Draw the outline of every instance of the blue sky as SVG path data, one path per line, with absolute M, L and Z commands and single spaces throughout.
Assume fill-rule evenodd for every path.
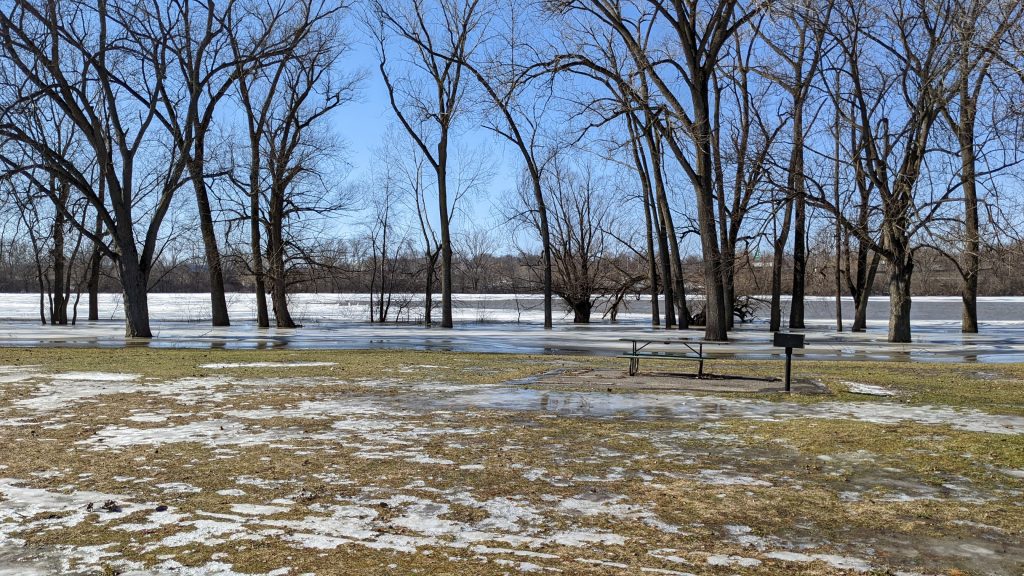
M 352 50 L 341 63 L 342 69 L 348 71 L 362 70 L 366 75 L 360 86 L 358 98 L 335 111 L 331 118 L 334 131 L 345 142 L 347 159 L 353 168 L 348 181 L 357 182 L 368 180 L 372 168 L 375 150 L 381 146 L 392 125 L 396 128 L 390 133 L 405 136 L 389 103 L 387 92 L 379 71 L 377 55 L 374 47 L 365 41 L 360 32 L 355 32 Z M 467 199 L 459 207 L 466 214 L 452 222 L 453 233 L 466 230 L 466 225 L 489 228 L 500 226 L 502 220 L 495 212 L 493 200 L 514 190 L 517 160 L 509 148 L 488 132 L 471 124 L 472 120 L 468 118 L 454 138 L 453 145 L 484 149 L 493 167 L 493 176 L 483 192 Z M 350 214 L 343 218 L 346 226 L 354 230 L 360 220 L 359 215 Z M 343 230 L 342 235 L 350 236 Z

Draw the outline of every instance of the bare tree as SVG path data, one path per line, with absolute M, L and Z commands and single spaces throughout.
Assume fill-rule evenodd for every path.
M 842 221 L 844 226 L 883 257 L 888 265 L 890 305 L 889 341 L 910 342 L 911 281 L 914 268 L 915 237 L 928 226 L 944 204 L 950 201 L 950 190 L 929 195 L 921 191 L 932 129 L 957 87 L 951 28 L 955 13 L 949 0 L 906 0 L 887 5 L 849 2 L 843 9 L 836 40 L 847 63 L 851 98 L 855 111 L 853 120 L 859 133 L 858 162 L 863 162 L 865 176 L 879 192 L 882 215 L 880 243 L 875 241 L 870 232 L 846 219 L 825 195 L 815 195 L 814 203 L 827 209 Z
M 825 48 L 824 44 L 834 0 L 793 0 L 772 5 L 767 13 L 773 24 L 771 34 L 760 34 L 765 44 L 784 64 L 776 70 L 761 68 L 761 72 L 782 87 L 790 97 L 791 146 L 788 166 L 787 187 L 788 197 L 793 204 L 793 271 L 789 327 L 799 329 L 805 328 L 805 308 L 804 301 L 806 278 L 807 202 L 805 167 L 806 132 L 808 128 L 805 114 L 809 98 L 817 80 Z
M 563 159 L 553 163 L 545 178 L 547 196 L 550 200 L 554 270 L 554 289 L 573 313 L 573 323 L 590 323 L 593 308 L 599 298 L 611 292 L 607 284 L 609 268 L 607 257 L 608 245 L 607 231 L 613 227 L 613 211 L 606 191 L 598 185 L 599 175 L 587 166 L 572 167 Z M 539 226 L 539 220 L 535 213 L 525 211 L 520 213 L 529 225 L 535 228 Z M 529 202 L 529 193 L 520 188 L 520 203 Z
M 324 131 L 323 121 L 331 112 L 352 98 L 359 76 L 345 75 L 337 70 L 337 62 L 349 48 L 340 28 L 341 7 L 314 0 L 302 0 L 273 18 L 283 39 L 272 41 L 278 46 L 267 59 L 246 58 L 243 44 L 236 40 L 232 42 L 239 79 L 239 99 L 245 112 L 250 151 L 247 181 L 235 179 L 236 185 L 244 188 L 250 203 L 250 237 L 258 295 L 258 322 L 266 321 L 266 301 L 259 301 L 264 279 L 269 285 L 276 326 L 288 328 L 296 326 L 288 308 L 287 243 L 286 232 L 288 220 L 306 212 L 329 213 L 345 204 L 342 198 L 329 198 L 316 192 L 311 198 L 303 195 L 303 186 L 322 188 L 319 162 L 334 151 L 331 136 Z M 264 271 L 260 235 L 265 231 L 267 267 Z M 264 225 L 259 231 L 256 219 Z
M 69 222 L 116 263 L 124 294 L 127 337 L 151 337 L 147 294 L 149 277 L 157 250 L 160 231 L 184 167 L 178 158 L 170 158 L 167 171 L 153 190 L 154 196 L 145 203 L 145 188 L 135 180 L 136 161 L 142 147 L 150 142 L 158 95 L 163 88 L 164 73 L 147 67 L 123 51 L 128 39 L 124 26 L 135 7 L 123 6 L 115 0 L 102 0 L 94 5 L 81 2 L 30 2 L 18 0 L 0 10 L 0 44 L 4 94 L 0 109 L 0 157 L 8 173 L 24 175 L 40 184 L 36 170 L 41 170 L 74 187 L 98 212 L 114 246 L 108 246 L 94 232 L 91 226 L 64 209 Z M 95 156 L 105 183 L 106 199 L 100 199 L 85 168 L 24 127 L 24 106 L 39 106 L 51 104 L 67 116 Z M 166 50 L 166 35 L 155 35 L 150 50 Z M 35 161 L 26 163 L 9 152 L 13 147 Z M 59 210 L 61 203 L 53 191 L 46 192 Z M 136 217 L 147 217 L 148 223 L 137 228 Z
M 728 328 L 723 279 L 723 266 L 716 214 L 712 152 L 712 141 L 718 137 L 712 126 L 712 79 L 721 62 L 723 49 L 740 27 L 753 17 L 760 8 L 759 4 L 749 6 L 736 0 L 670 2 L 663 0 L 638 0 L 627 2 L 612 0 L 568 0 L 557 4 L 562 11 L 578 13 L 592 18 L 596 25 L 615 34 L 640 71 L 648 77 L 653 90 L 645 106 L 658 113 L 656 125 L 659 134 L 689 178 L 695 192 L 697 217 L 704 260 L 705 308 L 705 339 L 726 341 Z M 579 66 L 589 67 L 597 73 L 615 74 L 583 54 L 566 54 L 559 60 L 562 67 Z
M 401 124 L 416 144 L 435 173 L 437 191 L 441 257 L 442 328 L 452 328 L 452 250 L 450 222 L 452 208 L 449 202 L 449 165 L 450 139 L 454 125 L 462 110 L 466 88 L 465 67 L 479 43 L 480 0 L 443 0 L 431 4 L 423 0 L 410 0 L 402 2 L 385 2 L 374 0 L 369 21 L 377 41 L 380 72 L 388 92 L 391 106 Z M 396 76 L 389 59 L 396 40 L 411 59 L 404 75 Z
M 960 164 L 958 178 L 963 197 L 963 245 L 959 258 L 952 259 L 963 280 L 962 294 L 963 306 L 961 328 L 964 333 L 978 333 L 977 300 L 981 245 L 978 184 L 979 174 L 979 156 L 984 154 L 984 141 L 978 137 L 977 115 L 986 95 L 993 99 L 992 68 L 1000 63 L 1005 38 L 1024 16 L 1024 5 L 1018 2 L 990 2 L 982 0 L 959 0 L 950 7 L 954 11 L 954 23 L 951 32 L 959 83 L 949 106 L 943 107 L 943 116 L 956 138 Z M 990 176 L 1000 168 L 990 165 L 987 169 Z

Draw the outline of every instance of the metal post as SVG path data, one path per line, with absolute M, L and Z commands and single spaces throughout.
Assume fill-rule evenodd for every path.
M 787 347 L 786 350 L 785 381 L 785 390 L 787 393 L 791 392 L 791 368 L 792 354 L 793 348 Z

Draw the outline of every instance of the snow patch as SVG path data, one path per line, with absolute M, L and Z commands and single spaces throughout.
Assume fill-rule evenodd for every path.
M 732 474 L 725 470 L 702 470 L 698 473 L 697 477 L 700 482 L 713 485 L 739 485 L 769 487 L 773 485 L 772 483 L 744 475 Z
M 765 554 L 766 557 L 773 559 L 791 562 L 809 563 L 815 561 L 821 561 L 835 568 L 843 570 L 852 570 L 858 572 L 869 572 L 872 568 L 872 564 L 864 560 L 856 558 L 829 554 L 809 554 L 787 551 L 773 551 Z
M 750 568 L 760 566 L 762 562 L 758 559 L 745 557 L 734 555 L 709 555 L 706 560 L 707 564 L 713 566 L 737 566 Z
M 69 381 L 108 382 L 129 382 L 139 379 L 141 376 L 137 374 L 113 373 L 101 372 L 76 372 L 72 371 L 53 374 L 49 376 L 52 380 Z
M 290 508 L 282 506 L 245 504 L 232 504 L 231 509 L 234 513 L 250 516 L 263 516 L 276 514 L 289 511 Z
M 875 396 L 891 397 L 896 395 L 895 391 L 889 389 L 881 386 L 860 383 L 854 382 L 844 381 L 840 383 L 847 387 L 847 389 L 850 393 Z

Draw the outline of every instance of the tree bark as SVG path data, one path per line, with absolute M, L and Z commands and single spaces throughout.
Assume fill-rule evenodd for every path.
M 102 254 L 98 248 L 94 248 L 90 258 L 88 283 L 87 288 L 89 296 L 88 317 L 88 321 L 99 321 L 99 307 L 98 303 L 99 295 L 99 283 L 101 271 L 102 259 Z
M 836 328 L 838 333 L 843 331 L 842 295 L 843 290 L 842 281 L 842 261 L 843 239 L 841 218 L 836 216 L 833 237 L 835 252 L 834 266 L 835 302 Z M 832 100 L 835 108 L 834 128 L 834 139 L 833 194 L 833 201 L 837 211 L 840 207 L 840 191 L 842 140 L 841 110 L 838 95 Z M 836 70 L 836 87 L 840 85 L 840 71 Z
M 52 257 L 53 261 L 53 283 L 51 287 L 52 296 L 50 325 L 67 325 L 68 321 L 67 314 L 67 304 L 64 291 L 65 275 L 70 273 L 66 270 L 65 239 L 65 216 L 63 210 L 56 210 L 52 229 L 53 245 Z M 50 182 L 61 188 L 57 196 L 66 208 L 70 188 L 52 178 Z
M 695 170 L 697 178 L 695 185 L 697 196 L 697 212 L 704 263 L 705 297 L 705 339 L 711 341 L 726 341 L 728 337 L 728 325 L 726 314 L 722 269 L 722 259 L 717 237 L 712 176 L 712 163 L 710 145 L 711 137 L 709 107 L 707 99 L 707 79 L 703 78 L 704 91 L 694 91 L 694 126 L 698 133 L 695 139 L 696 149 L 696 157 Z
M 690 315 L 685 297 L 685 288 L 681 257 L 665 186 L 662 162 L 661 149 L 653 133 L 649 129 L 645 132 L 651 157 L 651 173 L 653 177 L 657 208 L 661 218 L 659 242 L 664 235 L 668 248 L 664 257 L 669 261 L 670 275 L 665 275 L 666 309 L 674 305 L 676 311 L 674 320 L 666 316 L 666 328 L 676 325 L 680 330 L 689 328 Z M 669 289 L 670 277 L 675 285 Z
M 544 329 L 551 329 L 553 325 L 552 301 L 553 297 L 553 275 L 552 252 L 547 209 L 540 178 L 540 173 L 532 174 L 534 198 L 537 205 L 539 229 L 542 244 L 544 306 Z
M 257 324 L 259 328 L 269 328 L 269 314 L 266 293 L 266 282 L 261 241 L 262 233 L 260 214 L 259 142 L 258 137 L 251 137 L 250 150 L 251 150 L 249 184 L 248 192 L 250 204 L 249 222 L 250 226 L 250 247 L 253 263 L 252 268 L 253 274 L 257 316 Z
M 653 227 L 651 212 L 652 208 L 651 204 L 651 192 L 649 183 L 642 184 L 643 204 L 644 209 L 648 273 L 650 293 L 651 297 L 651 325 L 656 327 L 660 325 L 660 313 L 658 300 L 659 294 L 659 286 L 656 260 L 655 262 L 654 237 L 655 233 Z
M 677 325 L 677 319 L 675 311 L 677 303 L 674 294 L 674 278 L 668 236 L 660 210 L 656 210 L 657 221 L 655 222 L 657 229 L 659 249 L 659 257 L 662 282 L 662 289 L 664 297 L 664 329 L 671 329 Z M 688 323 L 688 316 L 684 321 Z M 656 209 L 656 205 L 651 208 Z
M 221 256 L 217 243 L 216 234 L 208 192 L 205 181 L 203 151 L 204 145 L 202 135 L 197 135 L 195 157 L 188 163 L 188 167 L 197 202 L 200 229 L 203 242 L 210 283 L 210 288 L 212 319 L 212 326 L 230 326 L 230 321 L 227 308 L 223 275 Z
M 977 303 L 978 289 L 978 280 L 980 269 L 980 247 L 979 214 L 976 179 L 976 159 L 974 145 L 974 134 L 975 114 L 974 103 L 965 86 L 961 91 L 961 103 L 960 124 L 957 133 L 960 148 L 961 166 L 961 181 L 964 197 L 964 221 L 965 241 L 960 265 L 962 280 L 962 333 L 978 333 Z
M 802 102 L 798 102 L 794 110 L 793 129 L 793 148 L 791 156 L 789 179 L 794 211 L 793 234 L 793 268 L 789 328 L 794 329 L 805 329 L 806 242 L 806 194 L 804 172 Z
M 782 277 L 785 245 L 788 238 L 792 215 L 793 207 L 792 199 L 786 199 L 785 204 L 782 228 L 775 240 L 773 246 L 773 260 L 771 284 L 771 297 L 769 331 L 776 332 L 781 329 L 781 305 Z
M 438 199 L 441 240 L 441 259 L 442 319 L 441 328 L 453 328 L 452 295 L 452 249 L 451 245 L 446 173 L 447 149 L 446 139 L 442 137 L 442 144 L 439 144 L 439 160 L 437 169 Z
M 586 324 L 590 323 L 592 308 L 592 304 L 588 297 L 588 299 L 578 301 L 573 303 L 572 306 L 574 317 L 573 322 L 576 324 Z
M 134 254 L 128 255 L 123 254 L 117 260 L 123 291 L 126 327 L 126 338 L 152 338 L 150 326 L 148 307 L 148 272 L 140 267 Z
M 911 327 L 910 323 L 911 303 L 911 280 L 914 266 L 913 259 L 908 254 L 908 258 L 890 262 L 889 290 L 890 300 L 889 342 L 898 343 L 911 343 Z
M 271 287 L 271 299 L 277 328 L 293 328 L 297 327 L 289 312 L 287 298 L 287 273 L 284 256 L 285 252 L 283 236 L 284 214 L 284 198 L 285 192 L 280 186 L 274 185 L 271 190 L 269 222 L 270 220 L 268 245 Z
M 433 297 L 433 290 L 435 275 L 436 264 L 439 254 L 439 250 L 427 250 L 426 257 L 427 266 L 426 271 L 426 279 L 424 289 L 424 324 L 428 326 L 432 325 Z
M 867 249 L 864 246 L 864 256 L 861 260 L 866 270 L 862 276 L 859 272 L 857 284 L 861 287 L 854 293 L 854 298 L 856 306 L 855 316 L 851 331 L 856 332 L 866 332 L 867 313 L 869 301 L 876 274 L 880 261 L 880 255 L 877 253 L 873 253 L 870 258 L 870 263 L 868 263 Z

